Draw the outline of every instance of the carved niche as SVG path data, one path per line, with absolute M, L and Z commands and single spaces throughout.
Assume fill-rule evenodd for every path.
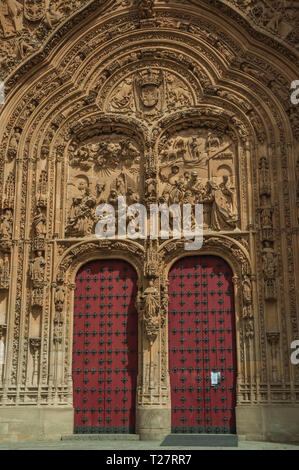
M 8 240 L 12 238 L 13 228 L 13 215 L 15 192 L 15 174 L 13 169 L 8 175 L 5 186 L 4 197 L 2 206 L 2 210 L 0 216 L 0 239 L 4 240 Z
M 8 252 L 4 252 L 0 250 L 0 289 L 7 290 L 9 289 L 10 277 L 10 256 Z
M 44 298 L 44 284 L 45 268 L 46 264 L 43 251 L 39 250 L 34 253 L 34 257 L 32 259 L 30 263 L 29 273 L 32 285 L 32 289 L 31 302 L 32 307 L 36 307 L 40 308 L 43 306 Z
M 160 167 L 159 176 L 161 181 L 159 198 L 161 203 L 165 203 L 169 205 L 185 203 L 196 204 L 203 204 L 204 229 L 212 231 L 233 231 L 239 229 L 238 180 L 236 165 L 236 154 L 235 145 L 229 136 L 217 129 L 197 127 L 168 133 L 160 141 L 158 150 Z
M 126 196 L 128 205 L 139 202 L 141 191 L 141 178 L 140 174 L 141 150 L 139 142 L 128 135 L 120 133 L 111 129 L 111 133 L 104 135 L 97 130 L 93 130 L 73 140 L 68 147 L 69 173 L 67 196 L 67 214 L 66 237 L 85 237 L 94 235 L 96 222 L 95 211 L 98 204 L 109 203 L 117 210 L 118 196 Z

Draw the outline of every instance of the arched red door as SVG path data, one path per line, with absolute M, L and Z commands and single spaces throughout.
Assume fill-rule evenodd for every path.
M 235 329 L 232 272 L 228 264 L 222 259 L 216 256 L 192 256 L 181 259 L 172 266 L 169 276 L 169 361 L 171 388 L 172 414 L 172 433 L 236 433 L 235 416 L 236 394 L 236 360 Z
M 75 420 L 75 433 L 135 433 L 135 418 L 138 346 L 137 341 L 137 315 L 135 304 L 137 289 L 137 274 L 131 265 L 122 260 L 96 260 L 84 265 L 79 271 L 76 278 L 75 305 L 74 310 L 73 357 L 73 389 Z

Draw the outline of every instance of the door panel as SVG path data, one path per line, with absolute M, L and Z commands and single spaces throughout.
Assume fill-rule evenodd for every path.
M 80 269 L 76 278 L 74 317 L 73 364 L 73 390 L 75 417 L 75 433 L 135 433 L 135 426 L 136 390 L 138 349 L 137 338 L 138 323 L 135 302 L 137 291 L 137 274 L 131 265 L 121 260 L 96 260 L 87 264 Z
M 235 327 L 233 293 L 232 272 L 228 264 L 220 258 L 215 256 L 196 256 L 184 258 L 175 263 L 169 274 L 169 362 L 171 386 L 172 414 L 172 432 L 179 433 L 183 432 L 190 433 L 206 432 L 221 433 L 235 433 L 236 377 Z M 220 384 L 212 385 L 211 372 L 220 372 Z

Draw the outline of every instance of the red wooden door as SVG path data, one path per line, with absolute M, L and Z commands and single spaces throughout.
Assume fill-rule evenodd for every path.
M 235 433 L 236 377 L 236 363 L 235 330 L 232 273 L 228 264 L 220 258 L 215 256 L 195 256 L 184 258 L 175 263 L 169 274 L 169 362 L 171 386 L 172 414 L 172 433 Z M 212 373 L 220 373 L 220 382 L 216 385 L 212 384 Z
M 73 390 L 75 417 L 75 433 L 135 433 L 135 426 L 136 391 L 137 371 L 137 314 L 135 306 L 137 287 L 137 275 L 131 265 L 121 260 L 97 260 L 88 263 L 79 270 L 76 279 L 74 318 L 73 363 Z

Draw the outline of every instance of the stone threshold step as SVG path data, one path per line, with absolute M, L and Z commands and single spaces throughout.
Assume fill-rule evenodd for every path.
M 230 434 L 169 434 L 164 440 L 161 444 L 161 446 L 183 446 L 190 447 L 194 446 L 203 447 L 238 447 L 238 435 Z
M 89 441 L 93 440 L 106 441 L 138 441 L 140 440 L 140 436 L 136 434 L 73 434 L 71 435 L 63 435 L 61 439 L 63 441 Z

